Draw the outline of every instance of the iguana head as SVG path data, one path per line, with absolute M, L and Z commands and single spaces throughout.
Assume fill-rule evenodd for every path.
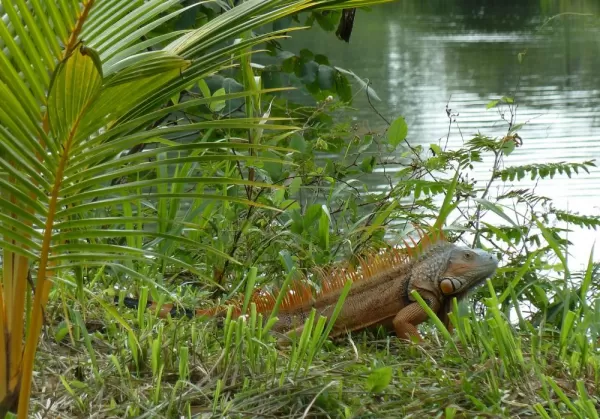
M 450 296 L 463 297 L 469 290 L 478 285 L 495 272 L 498 262 L 494 255 L 481 249 L 473 249 L 445 242 L 438 242 L 425 250 L 415 261 L 412 269 L 408 292 L 415 289 L 428 292 L 439 297 Z
M 487 278 L 493 275 L 498 265 L 498 261 L 494 255 L 481 249 L 472 249 L 464 247 L 453 246 L 448 253 L 446 266 L 439 276 L 438 281 L 439 288 L 443 295 L 451 296 L 465 293 L 470 289 L 478 285 Z
M 470 290 L 494 274 L 498 264 L 498 260 L 492 254 L 482 250 L 459 246 L 444 241 L 440 241 L 429 246 L 414 260 L 410 274 L 410 279 L 407 289 L 409 300 L 414 301 L 410 294 L 413 289 L 419 292 L 423 298 L 436 299 L 441 305 L 436 313 L 447 328 L 451 326 L 448 314 L 452 309 L 452 297 L 459 299 L 465 297 Z

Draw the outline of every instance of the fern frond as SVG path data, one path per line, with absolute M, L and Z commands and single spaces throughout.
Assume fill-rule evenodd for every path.
M 579 215 L 579 214 L 568 211 L 559 210 L 554 208 L 549 212 L 555 215 L 558 220 L 573 224 L 580 227 L 584 227 L 596 230 L 597 227 L 600 227 L 600 216 Z
M 544 179 L 548 177 L 552 178 L 557 174 L 566 174 L 569 178 L 572 176 L 572 172 L 579 174 L 580 169 L 589 174 L 589 167 L 596 167 L 594 160 L 590 160 L 579 163 L 577 162 L 562 162 L 554 163 L 534 164 L 509 167 L 499 171 L 494 174 L 494 178 L 499 178 L 503 181 L 509 180 L 514 181 L 515 179 L 520 180 L 524 178 L 529 173 L 532 181 L 537 178 Z

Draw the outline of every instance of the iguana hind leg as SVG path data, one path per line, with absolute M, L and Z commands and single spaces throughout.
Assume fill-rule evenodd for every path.
M 277 343 L 278 347 L 288 347 L 291 343 L 293 339 L 299 339 L 304 329 L 304 325 L 293 328 L 284 333 L 278 338 Z
M 418 303 L 414 302 L 401 309 L 394 318 L 392 322 L 396 333 L 399 338 L 409 340 L 413 337 L 416 337 L 419 342 L 423 340 L 418 332 L 418 331 L 416 326 L 428 319 L 427 313 L 422 309 Z M 439 302 L 433 298 L 425 300 L 431 309 L 435 312 L 439 309 Z

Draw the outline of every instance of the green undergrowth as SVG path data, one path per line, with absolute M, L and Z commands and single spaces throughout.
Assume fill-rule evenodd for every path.
M 518 166 L 512 158 L 524 145 L 515 97 L 493 98 L 485 109 L 497 113 L 499 123 L 482 133 L 460 130 L 459 114 L 447 110 L 448 126 L 437 139 L 420 139 L 395 109 L 376 109 L 371 101 L 378 97 L 367 77 L 335 66 L 320 50 L 285 51 L 282 37 L 317 24 L 331 35 L 354 8 L 381 3 L 369 0 L 304 2 L 271 0 L 208 3 L 183 1 L 87 1 L 81 13 L 78 2 L 0 1 L 0 43 L 9 54 L 0 61 L 0 236 L 2 280 L 0 306 L 0 413 L 19 411 L 19 417 L 62 418 L 318 417 L 598 417 L 600 309 L 599 266 L 590 259 L 586 273 L 570 272 L 568 262 L 569 234 L 574 228 L 599 229 L 600 217 L 556 208 L 551 199 L 519 184 L 520 180 L 549 181 L 556 176 L 582 175 L 596 169 L 594 161 L 531 162 Z M 492 279 L 455 308 L 453 335 L 434 318 L 423 327 L 424 344 L 404 343 L 380 330 L 368 330 L 333 340 L 326 338 L 333 321 L 311 316 L 303 334 L 284 347 L 270 331 L 277 312 L 258 315 L 248 299 L 254 287 L 284 287 L 297 270 L 305 273 L 341 262 L 356 263 L 364 256 L 407 240 L 424 227 L 443 231 L 449 240 L 495 253 L 503 262 Z M 239 319 L 159 318 L 144 309 L 148 300 L 209 307 L 245 291 L 244 317 Z M 371 131 L 371 121 L 354 121 L 352 99 L 360 94 L 367 96 L 374 115 L 387 121 L 383 130 Z M 131 310 L 112 301 L 125 295 L 139 297 L 142 309 Z M 310 103 L 297 103 L 287 95 L 291 86 L 310 96 Z M 459 149 L 447 149 L 451 135 L 461 138 Z M 33 370 L 31 411 L 26 408 Z M 489 177 L 475 180 L 475 168 Z
M 268 322 L 249 305 L 248 315 L 235 320 L 229 317 L 219 320 L 176 318 L 160 319 L 148 312 L 122 308 L 107 310 L 91 299 L 88 306 L 76 308 L 86 319 L 70 311 L 70 317 L 81 320 L 67 329 L 64 322 L 48 326 L 37 359 L 33 410 L 48 417 L 137 417 L 141 418 L 212 417 L 446 417 L 491 417 L 598 418 L 600 358 L 596 339 L 589 339 L 600 321 L 600 301 L 567 312 L 565 326 L 557 333 L 524 321 L 518 327 L 509 325 L 501 309 L 500 299 L 488 280 L 489 297 L 484 299 L 485 314 L 482 318 L 464 305 L 455 304 L 451 319 L 455 328 L 450 341 L 442 337 L 448 332 L 431 321 L 423 327 L 424 343 L 403 342 L 379 329 L 359 332 L 332 340 L 325 339 L 328 323 L 313 316 L 307 320 L 312 327 L 287 346 L 278 345 L 276 336 L 268 331 Z M 62 310 L 59 303 L 50 310 Z

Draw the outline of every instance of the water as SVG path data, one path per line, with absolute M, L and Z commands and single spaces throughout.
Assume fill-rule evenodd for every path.
M 408 139 L 414 145 L 435 143 L 455 150 L 477 132 L 494 137 L 506 135 L 507 125 L 495 109 L 486 110 L 487 102 L 505 96 L 514 96 L 518 105 L 515 122 L 527 124 L 518 131 L 525 144 L 501 162 L 504 167 L 536 163 L 591 160 L 600 158 L 600 26 L 599 19 L 580 14 L 600 12 L 600 5 L 589 2 L 557 2 L 551 1 L 527 2 L 437 1 L 404 0 L 376 7 L 370 12 L 357 11 L 350 45 L 337 40 L 334 35 L 315 28 L 308 33 L 294 34 L 295 38 L 285 43 L 284 48 L 297 53 L 302 47 L 326 55 L 334 65 L 351 70 L 361 77 L 369 80 L 382 102 L 371 101 L 379 112 L 390 120 L 402 114 L 410 127 Z M 561 174 L 551 180 L 510 182 L 492 189 L 492 197 L 510 188 L 535 188 L 536 193 L 553 199 L 555 207 L 592 215 L 600 215 L 600 170 L 592 167 L 590 171 L 571 178 Z M 587 262 L 592 243 L 600 238 L 600 233 L 573 227 L 575 231 L 568 236 L 575 245 L 570 249 L 572 270 Z M 356 95 L 353 105 L 358 108 L 353 117 L 362 130 L 382 130 L 388 125 L 372 110 L 363 91 Z M 490 177 L 489 158 L 484 165 L 480 165 L 469 175 L 483 183 Z M 367 179 L 372 189 L 387 188 L 383 174 L 378 172 Z M 457 116 L 448 136 L 449 122 L 446 106 Z M 553 19 L 541 29 L 542 24 L 555 13 L 579 12 Z M 516 55 L 525 52 L 521 65 Z M 479 3 L 494 3 L 484 7 Z M 600 256 L 599 245 L 595 256 Z

